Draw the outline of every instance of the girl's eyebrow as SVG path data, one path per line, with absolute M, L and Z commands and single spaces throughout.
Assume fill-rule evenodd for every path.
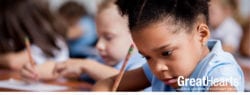
M 111 32 L 104 31 L 103 34 L 104 35 L 117 35 L 115 33 Z
M 165 48 L 170 46 L 170 44 L 165 44 L 167 45 L 163 45 L 157 48 L 153 49 L 153 51 L 157 51 Z
M 167 45 L 163 45 L 158 48 L 152 49 L 153 51 L 157 51 L 165 48 L 170 46 L 170 44 L 165 44 Z M 139 53 L 143 55 L 146 55 L 144 53 L 138 50 Z
M 168 47 L 171 45 L 169 44 L 165 44 L 167 45 L 163 45 L 158 48 L 153 49 L 153 51 L 157 51 Z M 138 50 L 139 53 L 143 55 L 146 55 L 144 53 Z

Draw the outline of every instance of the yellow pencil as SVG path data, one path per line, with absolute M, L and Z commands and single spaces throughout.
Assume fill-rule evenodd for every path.
M 32 66 L 35 66 L 35 64 L 31 54 L 30 42 L 28 37 L 25 37 L 25 43 L 28 55 L 29 60 Z
M 127 65 L 129 59 L 132 54 L 133 48 L 134 50 L 134 46 L 132 43 L 128 51 L 128 53 L 123 64 L 121 69 L 116 79 L 112 88 L 112 91 L 116 91 L 124 74 L 126 65 Z

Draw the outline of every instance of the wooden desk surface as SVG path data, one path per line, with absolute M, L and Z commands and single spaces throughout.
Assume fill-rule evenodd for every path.
M 85 82 L 81 81 L 65 80 L 57 80 L 55 81 L 47 81 L 44 83 L 51 84 L 59 85 L 63 86 L 67 86 L 69 88 L 66 90 L 64 90 L 64 92 L 67 91 L 90 91 L 90 90 L 92 86 L 90 83 Z M 12 78 L 16 79 L 20 79 L 20 75 L 16 72 L 11 71 L 7 70 L 0 70 L 0 80 L 4 80 Z M 19 91 L 21 90 L 10 89 L 4 88 L 0 88 L 0 91 L 5 91 L 10 92 L 15 91 Z

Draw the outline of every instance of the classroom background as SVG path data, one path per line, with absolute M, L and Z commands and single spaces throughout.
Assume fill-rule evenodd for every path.
M 224 49 L 232 53 L 238 62 L 244 72 L 245 80 L 246 80 L 245 85 L 245 91 L 250 91 L 250 5 L 250 0 L 233 0 L 235 1 L 232 5 L 228 4 L 229 5 L 222 6 L 230 9 L 230 16 L 221 16 L 223 11 L 218 11 L 221 6 L 219 5 L 210 10 L 210 21 L 211 25 L 211 29 L 210 29 L 212 33 L 211 38 L 221 40 L 223 45 Z M 69 48 L 69 53 L 71 58 L 90 58 L 98 61 L 103 62 L 100 56 L 95 48 L 96 43 L 98 38 L 97 37 L 95 22 L 95 17 L 97 10 L 97 5 L 103 1 L 101 0 L 42 0 L 49 3 L 48 4 L 51 11 L 57 13 L 65 18 L 67 23 L 68 23 L 69 27 L 72 27 L 71 34 L 70 33 L 67 40 L 67 44 Z M 70 10 L 65 11 L 62 7 L 67 1 L 76 2 L 81 5 L 82 5 L 83 9 L 80 9 L 79 14 L 75 14 L 75 18 L 73 15 Z M 212 23 L 216 23 L 213 26 Z M 88 84 L 82 84 L 88 86 Z M 67 15 L 72 14 L 69 16 Z M 222 18 L 215 18 L 220 17 Z M 215 22 L 220 21 L 222 22 Z

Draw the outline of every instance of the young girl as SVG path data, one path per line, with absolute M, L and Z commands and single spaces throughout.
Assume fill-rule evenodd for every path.
M 122 66 L 124 58 L 126 57 L 129 47 L 133 42 L 127 25 L 127 21 L 126 17 L 123 17 L 119 15 L 117 6 L 114 4 L 114 0 L 105 0 L 99 7 L 99 9 L 96 17 L 97 25 L 97 31 L 99 39 L 96 46 L 99 52 L 105 63 L 103 64 L 93 60 L 89 59 L 71 59 L 66 61 L 62 64 L 60 64 L 56 65 L 55 70 L 54 68 L 55 73 L 63 76 L 73 78 L 78 77 L 82 74 L 86 74 L 90 77 L 95 80 L 101 80 L 112 76 L 118 73 Z M 146 63 L 146 60 L 141 58 L 142 56 L 139 54 L 135 52 L 131 57 L 127 66 L 126 70 L 129 70 L 137 68 L 142 66 L 142 64 Z
M 50 78 L 52 77 L 52 69 L 55 61 L 65 61 L 68 57 L 68 50 L 64 40 L 64 32 L 67 30 L 64 27 L 49 10 L 47 3 L 42 1 L 26 0 L 1 0 L 0 3 L 1 8 L 0 9 L 0 27 L 1 25 L 0 32 L 0 57 L 1 55 L 0 61 L 1 67 L 8 68 L 14 70 L 23 70 L 22 74 L 26 75 L 26 70 L 27 66 L 30 66 L 30 62 L 28 56 L 25 45 L 25 37 L 29 38 L 31 45 L 31 54 L 33 59 L 37 65 L 32 69 L 36 69 L 36 73 L 39 77 Z
M 125 73 L 118 89 L 119 90 L 139 90 L 151 85 L 153 91 L 244 91 L 244 79 L 242 71 L 231 54 L 224 52 L 221 47 L 221 43 L 215 40 L 211 41 L 208 41 L 210 34 L 207 24 L 208 16 L 208 0 L 118 0 L 117 3 L 122 13 L 129 17 L 129 27 L 131 31 L 133 40 L 138 48 L 139 52 L 147 59 L 148 64 L 146 64 L 142 67 Z M 116 76 L 97 82 L 93 89 L 94 90 L 111 90 L 113 84 Z

